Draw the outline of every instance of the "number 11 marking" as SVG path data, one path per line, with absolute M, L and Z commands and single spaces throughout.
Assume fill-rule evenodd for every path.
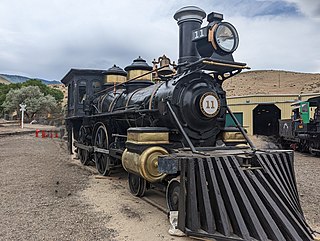
M 214 102 L 212 99 L 212 101 L 206 101 L 207 106 L 206 107 L 206 108 L 211 109 L 215 108 L 214 107 Z M 210 106 L 210 102 L 211 102 L 211 108 Z

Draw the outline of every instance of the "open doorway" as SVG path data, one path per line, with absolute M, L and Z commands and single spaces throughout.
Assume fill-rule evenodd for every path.
M 278 121 L 281 117 L 281 111 L 276 105 L 272 104 L 259 104 L 253 111 L 253 134 L 264 135 L 268 136 L 273 135 L 277 135 L 278 133 Z

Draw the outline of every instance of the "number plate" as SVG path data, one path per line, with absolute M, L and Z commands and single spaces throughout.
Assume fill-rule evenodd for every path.
M 203 94 L 200 100 L 200 109 L 203 114 L 208 117 L 214 117 L 219 113 L 220 107 L 220 101 L 217 95 L 213 92 L 208 92 L 204 94 Z

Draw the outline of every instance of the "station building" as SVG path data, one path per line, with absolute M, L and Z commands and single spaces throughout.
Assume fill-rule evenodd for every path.
M 292 112 L 292 104 L 300 100 L 305 101 L 312 97 L 319 96 L 319 93 L 312 93 L 310 94 L 273 94 L 265 95 L 265 94 L 241 96 L 228 97 L 227 102 L 231 110 L 235 115 L 240 124 L 246 129 L 248 134 L 251 135 L 257 134 L 258 135 L 276 135 L 278 132 L 278 119 L 290 119 Z M 226 122 L 226 126 L 235 126 L 235 125 L 230 115 L 227 115 Z

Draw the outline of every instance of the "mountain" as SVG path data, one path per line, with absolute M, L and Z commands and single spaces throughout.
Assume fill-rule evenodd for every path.
M 20 83 L 25 82 L 31 79 L 36 79 L 41 81 L 45 84 L 47 85 L 50 84 L 61 84 L 61 82 L 57 81 L 52 81 L 36 78 L 31 78 L 23 76 L 18 75 L 0 74 L 0 83 L 6 83 L 4 84 L 15 83 Z

